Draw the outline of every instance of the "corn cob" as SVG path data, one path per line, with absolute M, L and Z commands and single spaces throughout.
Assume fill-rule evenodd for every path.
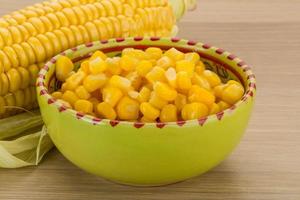
M 0 118 L 4 116 L 15 114 L 16 110 L 10 109 L 14 106 L 29 109 L 36 106 L 36 102 L 33 106 L 27 104 L 35 102 L 28 97 L 29 91 L 32 91 L 39 68 L 42 64 L 55 55 L 64 50 L 80 44 L 98 40 L 118 37 L 139 36 L 170 36 L 175 25 L 176 21 L 171 5 L 168 0 L 153 0 L 149 1 L 141 0 L 52 0 L 31 6 L 4 16 L 0 20 Z M 25 103 L 18 103 L 24 95 Z

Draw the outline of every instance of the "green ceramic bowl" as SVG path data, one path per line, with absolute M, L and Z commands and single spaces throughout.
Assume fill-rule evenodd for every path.
M 79 113 L 65 107 L 51 97 L 50 93 L 60 86 L 55 77 L 55 62 L 61 55 L 56 56 L 48 62 L 40 72 L 37 82 L 38 100 L 43 118 L 53 141 L 61 153 L 74 164 L 87 171 L 112 181 L 124 184 L 143 186 L 152 186 L 163 185 L 178 182 L 201 174 L 216 166 L 229 155 L 238 143 L 247 125 L 254 101 L 255 91 L 255 78 L 249 67 L 241 60 L 233 55 L 221 49 L 204 44 L 175 38 L 139 38 L 115 39 L 90 43 L 62 52 L 78 64 L 96 50 L 101 50 L 111 56 L 119 54 L 123 48 L 130 47 L 144 49 L 150 46 L 155 46 L 164 49 L 175 47 L 184 52 L 197 52 L 208 68 L 218 73 L 223 80 L 235 79 L 243 84 L 246 92 L 242 99 L 234 106 L 217 114 L 196 120 L 167 123 L 139 123 L 101 119 Z

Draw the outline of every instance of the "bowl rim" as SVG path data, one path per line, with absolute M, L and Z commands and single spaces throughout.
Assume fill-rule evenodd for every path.
M 122 124 L 132 126 L 136 128 L 141 128 L 148 125 L 158 128 L 162 128 L 168 126 L 176 126 L 182 127 L 188 125 L 198 125 L 203 126 L 210 121 L 220 121 L 224 119 L 224 117 L 232 114 L 241 106 L 254 99 L 256 91 L 256 79 L 250 67 L 242 60 L 233 54 L 220 48 L 199 42 L 177 38 L 155 37 L 131 37 L 127 38 L 115 38 L 113 39 L 96 41 L 80 45 L 76 47 L 66 50 L 52 58 L 52 59 L 45 64 L 39 72 L 36 83 L 37 87 L 37 91 L 39 98 L 44 98 L 47 102 L 49 106 L 55 106 L 61 114 L 63 112 L 70 114 L 76 119 L 85 121 L 94 125 L 109 125 L 113 127 Z M 182 46 L 184 45 L 188 48 L 193 48 L 204 51 L 213 50 L 214 55 L 209 57 L 214 58 L 218 61 L 215 57 L 215 55 L 224 56 L 227 62 L 232 62 L 229 64 L 224 62 L 221 64 L 227 65 L 232 68 L 232 64 L 233 64 L 242 69 L 240 73 L 235 71 L 239 76 L 243 73 L 247 76 L 245 88 L 247 88 L 242 98 L 235 104 L 229 108 L 212 115 L 205 116 L 199 119 L 189 120 L 182 120 L 175 122 L 155 122 L 151 123 L 141 122 L 135 122 L 116 120 L 103 119 L 86 114 L 80 113 L 75 110 L 68 108 L 54 98 L 48 93 L 48 89 L 45 84 L 46 80 L 46 75 L 50 68 L 54 66 L 58 58 L 62 56 L 66 56 L 87 48 L 91 48 L 97 46 L 113 44 L 125 42 L 150 42 L 146 46 L 156 46 L 150 43 L 158 41 L 172 43 Z

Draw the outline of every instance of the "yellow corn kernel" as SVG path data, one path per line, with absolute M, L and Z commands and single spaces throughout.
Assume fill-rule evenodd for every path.
M 45 16 L 40 16 L 40 18 L 43 23 L 43 25 L 44 23 L 47 30 L 45 31 L 48 32 L 54 30 L 54 27 L 50 20 L 51 19 L 49 19 Z M 29 36 L 29 33 L 28 36 L 29 37 L 26 37 L 27 35 L 25 35 L 25 37 L 23 35 L 23 39 L 26 40 L 26 38 L 30 37 Z M 53 12 L 52 10 L 51 12 Z
M 168 102 L 158 97 L 155 92 L 151 92 L 149 102 L 150 104 L 159 109 L 162 109 L 166 104 L 167 106 Z
M 167 104 L 169 105 L 164 106 L 161 111 L 160 116 L 160 121 L 163 122 L 176 122 L 177 120 L 177 110 L 176 106 L 172 104 Z
M 5 52 L 10 61 L 13 67 L 18 67 L 19 65 L 19 60 L 16 53 L 12 47 L 8 46 L 7 46 L 3 48 L 4 54 Z
M 195 73 L 192 78 L 191 81 L 192 79 L 192 84 L 197 85 L 207 90 L 211 90 L 210 84 L 209 84 L 208 80 L 203 77 L 203 75 L 199 75 Z
M 161 49 L 156 47 L 150 47 L 145 50 L 145 51 L 150 57 L 151 58 L 157 60 L 161 58 L 163 53 Z
M 75 92 L 77 96 L 81 99 L 84 99 L 85 100 L 90 98 L 91 96 L 91 94 L 86 90 L 84 86 L 81 85 L 75 89 Z
M 65 27 L 69 26 L 70 24 L 68 19 L 64 14 L 63 12 L 59 11 L 55 13 L 55 15 L 60 22 L 61 25 Z
M 3 67 L 5 72 L 6 72 L 10 70 L 11 68 L 11 63 L 9 59 L 5 53 L 1 50 L 0 51 L 0 59 L 2 63 L 2 69 Z M 26 46 L 27 47 L 30 45 Z
M 126 56 L 134 57 L 135 55 L 135 49 L 133 48 L 124 48 L 122 51 L 122 56 L 128 55 Z
M 54 51 L 53 46 L 51 42 L 44 34 L 39 34 L 41 35 L 37 35 L 36 37 L 40 42 L 43 46 L 45 50 L 46 56 L 46 58 L 49 58 L 54 55 Z M 65 29 L 69 30 L 68 28 Z
M 57 54 L 62 51 L 62 47 L 60 41 L 55 34 L 51 32 L 47 32 L 46 34 L 45 32 L 45 35 L 51 42 L 53 46 L 54 50 L 54 54 Z
M 148 62 L 149 60 L 152 64 L 152 66 L 157 66 L 157 60 L 153 59 L 149 59 Z
M 65 56 L 60 56 L 56 63 L 56 75 L 57 79 L 61 81 L 65 81 L 68 76 L 69 75 L 72 70 L 73 72 L 74 66 L 72 62 L 69 58 Z
M 197 65 L 195 67 L 195 72 L 199 75 L 201 75 L 204 71 L 205 70 L 205 66 L 203 62 L 201 61 L 199 61 Z
M 5 113 L 6 107 L 5 109 L 6 103 L 5 105 L 5 100 L 1 95 L 0 98 L 0 116 Z
M 85 114 L 88 114 L 93 112 L 93 105 L 90 101 L 82 99 L 78 100 L 75 102 L 74 109 Z
M 9 90 L 10 92 L 14 92 L 18 90 L 20 88 L 21 84 L 21 76 L 19 72 L 15 68 L 11 68 L 7 73 L 8 74 L 6 74 L 9 81 Z
M 191 104 L 186 104 L 183 108 L 181 112 L 182 119 L 185 120 L 189 120 L 198 119 L 200 118 L 208 115 L 208 109 L 206 105 L 202 103 L 189 103 Z
M 107 18 L 111 21 L 112 26 L 113 24 L 114 36 L 116 38 L 121 37 L 122 34 L 121 30 L 122 26 L 121 28 L 121 20 L 125 20 L 123 19 L 126 17 L 122 16 L 115 17 L 110 16 L 110 17 Z M 123 22 L 125 21 L 122 21 Z
M 72 22 L 71 21 L 75 20 L 74 19 L 70 19 L 70 22 L 69 19 L 68 20 L 69 16 L 66 15 L 66 13 L 59 11 L 55 13 L 55 15 L 58 19 L 59 20 L 61 25 L 65 27 L 71 26 L 69 25 L 74 23 Z
M 174 68 L 170 68 L 165 72 L 165 76 L 168 82 L 171 87 L 176 88 L 177 86 L 177 80 L 176 82 L 177 78 L 176 70 Z
M 53 32 L 60 41 L 61 46 L 63 50 L 65 50 L 69 48 L 69 44 L 67 36 L 60 30 L 54 30 Z
M 150 71 L 146 74 L 146 78 L 150 83 L 154 83 L 158 81 L 165 82 L 166 82 L 165 71 L 163 68 L 156 66 L 154 67 L 153 67 L 151 71 Z
M 222 85 L 217 85 L 219 86 L 214 87 L 213 91 L 215 96 L 220 99 L 221 97 L 222 99 L 222 94 L 224 89 L 229 85 L 227 84 L 220 84 Z
M 84 61 L 80 64 L 80 69 L 79 67 L 78 71 L 82 71 L 86 74 L 90 74 L 89 66 L 90 68 L 89 63 L 89 62 L 90 61 L 86 60 Z
M 97 114 L 101 116 L 100 117 L 107 119 L 113 120 L 117 118 L 117 115 L 115 111 L 111 105 L 112 104 L 110 104 L 106 102 L 102 102 L 97 105 Z
M 75 92 L 68 90 L 66 91 L 65 91 L 62 97 L 63 100 L 66 101 L 71 104 L 72 107 L 75 103 L 75 102 L 79 100 L 78 96 L 75 94 Z
M 57 91 L 55 92 L 54 92 L 51 94 L 53 98 L 54 97 L 56 99 L 61 99 L 63 95 L 62 92 Z
M 8 93 L 10 85 L 9 87 L 9 80 L 5 73 L 1 73 L 0 76 L 1 87 L 0 88 L 1 88 L 0 93 L 0 95 L 4 95 Z
M 176 99 L 177 95 L 177 91 L 166 84 L 161 82 L 156 82 L 154 85 L 154 91 L 158 97 L 166 101 L 172 101 Z
M 179 93 L 176 98 L 174 102 L 175 105 L 179 111 L 181 111 L 185 104 L 186 106 L 187 102 L 187 97 L 184 95 Z
M 107 83 L 107 79 L 106 75 L 101 73 L 101 74 L 92 75 L 92 74 L 87 76 L 83 81 L 83 85 L 88 92 L 93 92 L 105 85 L 106 81 Z
M 77 26 L 80 32 L 80 33 L 82 36 L 84 42 L 90 42 L 91 40 L 88 32 L 84 26 L 80 25 Z M 102 28 L 104 26 L 103 24 Z
M 89 64 L 89 71 L 93 74 L 98 74 L 104 72 L 107 68 L 107 63 L 98 56 L 98 57 L 93 58 L 95 59 L 90 59 Z
M 138 63 L 138 60 L 136 58 L 128 56 L 129 55 L 125 55 L 121 57 L 120 62 L 121 69 L 127 71 L 131 71 L 135 69 Z
M 30 65 L 28 69 L 30 74 L 30 85 L 33 85 L 31 86 L 35 85 L 36 79 L 38 75 L 39 71 L 39 69 L 37 65 Z
M 133 71 L 126 75 L 126 78 L 131 81 L 131 85 L 135 90 L 139 90 L 142 84 L 142 77 L 138 75 L 137 71 Z
M 73 33 L 77 44 L 81 44 L 84 43 L 84 39 L 80 32 L 79 28 L 77 26 L 73 25 L 72 24 L 69 28 L 72 32 Z M 82 17 L 78 18 L 85 21 L 84 16 L 85 15 L 79 15 Z M 80 12 L 80 9 L 78 9 L 78 12 Z M 83 24 L 85 23 L 81 23 L 79 24 Z
M 15 101 L 16 102 L 15 106 L 19 107 L 23 107 L 24 105 L 25 94 L 24 94 L 23 90 L 19 90 L 14 93 Z M 35 97 L 35 94 L 34 95 Z
M 222 111 L 228 109 L 230 106 L 230 104 L 229 104 L 224 101 L 220 101 L 216 104 L 219 106 L 219 111 Z
M 99 13 L 101 17 L 103 17 L 107 16 L 107 13 L 105 9 L 102 4 L 103 3 L 97 2 L 95 3 L 94 4 L 96 8 L 97 8 Z
M 30 75 L 28 70 L 22 67 L 18 67 L 17 69 L 20 74 L 22 83 L 20 86 L 21 89 L 24 89 L 28 87 L 30 83 Z
M 209 114 L 215 114 L 219 112 L 220 110 L 220 108 L 218 104 L 214 103 L 213 103 L 210 108 Z
M 91 41 L 96 41 L 99 37 L 100 39 L 100 36 L 97 28 L 95 24 L 91 22 L 88 22 L 83 25 L 86 29 L 91 39 Z
M 35 37 L 30 37 L 32 38 L 29 38 L 27 42 L 30 46 L 34 52 L 36 57 L 37 62 L 41 62 L 45 61 L 46 57 L 46 52 L 44 47 L 40 41 Z M 68 47 L 67 45 L 65 49 L 69 48 Z
M 75 13 L 71 8 L 70 9 L 71 5 L 67 7 L 66 6 L 63 10 L 62 8 L 62 11 L 70 22 L 70 24 L 72 24 L 77 25 L 78 23 L 78 18 L 77 18 Z
M 177 62 L 176 63 L 176 71 L 179 72 L 184 71 L 188 73 L 189 77 L 192 77 L 194 73 L 195 65 L 192 61 L 186 60 L 181 60 Z
M 242 85 L 240 83 L 234 80 L 230 80 L 226 83 L 229 85 L 231 84 Z
M 121 74 L 122 70 L 121 66 L 120 65 L 120 59 L 121 59 L 120 57 L 116 57 L 110 58 L 108 57 L 106 60 L 107 66 L 107 70 L 110 74 L 114 75 L 118 75 Z
M 122 10 L 123 12 L 122 7 L 124 1 L 120 0 L 111 0 L 112 4 L 114 5 L 114 9 L 116 9 L 117 14 L 122 14 Z
M 139 76 L 145 77 L 148 72 L 153 68 L 153 66 L 151 62 L 152 61 L 145 60 L 141 60 L 143 61 L 140 61 L 136 67 L 136 70 Z
M 57 29 L 61 27 L 61 24 L 57 16 L 55 16 L 57 15 L 53 13 L 49 13 L 45 15 L 49 20 L 53 26 L 53 29 Z M 34 27 L 30 28 L 28 31 L 30 32 L 31 29 L 34 29 L 35 31 L 36 33 L 36 30 L 34 28 Z M 29 24 L 32 26 L 29 22 L 28 24 Z M 24 24 L 27 23 L 26 21 Z M 37 33 L 33 34 L 36 35 L 36 34 Z M 28 26 L 30 25 L 26 25 Z
M 238 83 L 239 84 L 230 84 L 223 90 L 221 99 L 226 102 L 232 105 L 234 104 L 241 99 L 244 93 L 244 87 L 242 85 Z
M 221 80 L 217 74 L 209 70 L 205 70 L 203 73 L 203 75 L 209 83 L 211 87 L 214 87 L 221 84 Z
M 147 123 L 151 123 L 155 122 L 155 120 L 151 120 L 147 118 L 144 116 L 139 120 L 142 122 Z
M 128 92 L 128 96 L 133 99 L 138 100 L 139 96 L 139 92 L 132 90 Z
M 81 85 L 86 76 L 86 75 L 83 71 L 79 71 L 73 74 L 69 77 L 67 78 L 65 83 L 67 84 L 66 89 L 69 90 L 74 90 L 80 85 Z
M 149 101 L 150 97 L 151 91 L 150 89 L 144 86 L 144 88 L 143 86 L 139 93 L 138 100 L 140 103 Z
M 90 10 L 89 12 L 91 16 L 92 19 L 96 19 L 100 17 L 101 15 L 101 14 L 98 10 L 98 9 L 95 5 L 94 3 L 96 2 L 92 0 L 93 1 L 88 2 L 85 6 L 82 7 L 86 7 L 89 11 Z M 89 15 L 87 18 L 89 19 Z M 90 4 L 91 3 L 93 4 Z
M 101 51 L 97 50 L 99 51 L 94 52 L 92 56 L 91 55 L 90 60 L 93 60 L 97 58 L 101 58 L 102 60 L 106 60 L 107 58 L 106 54 L 105 54 Z
M 27 29 L 22 25 L 18 25 L 17 27 L 20 31 L 23 37 L 23 41 L 29 40 L 27 39 L 29 38 L 31 33 L 29 33 Z M 23 24 L 22 22 L 21 24 Z
M 170 67 L 175 67 L 175 63 L 172 59 L 167 56 L 165 56 L 161 57 L 160 59 L 158 59 L 156 64 L 158 65 L 156 66 L 162 67 L 164 69 L 168 69 Z
M 190 88 L 188 96 L 188 100 L 191 102 L 199 102 L 203 103 L 208 106 L 211 106 L 215 101 L 215 97 L 212 93 L 201 87 L 197 85 L 194 85 Z
M 158 118 L 160 114 L 160 110 L 159 110 L 151 105 L 151 104 L 147 102 L 144 102 L 140 104 L 140 110 L 141 112 L 145 117 L 146 118 L 150 120 L 154 120 Z
M 101 1 L 101 2 L 106 11 L 109 17 L 110 16 L 115 16 L 117 15 L 116 10 L 113 5 L 111 1 L 107 0 L 105 0 Z
M 145 9 L 139 8 L 139 6 L 136 10 L 137 14 L 141 19 L 143 24 L 144 24 L 144 29 L 146 30 L 150 30 L 150 26 L 149 28 L 150 25 L 148 17 L 146 12 Z
M 164 53 L 164 55 L 169 57 L 170 58 L 174 61 L 176 61 L 183 60 L 185 56 L 185 54 L 179 51 L 175 48 L 172 48 L 168 50 Z
M 192 86 L 192 82 L 187 72 L 185 71 L 180 71 L 182 72 L 178 72 L 177 75 L 177 87 L 182 90 L 189 90 Z
M 114 87 L 116 87 L 120 89 L 124 92 L 128 92 L 128 91 L 132 90 L 131 81 L 126 78 L 123 77 L 118 75 L 114 75 L 110 78 L 109 83 L 110 85 Z
M 128 17 L 132 17 L 134 13 L 133 9 L 130 5 L 126 4 L 123 3 L 123 14 Z
M 9 46 L 13 44 L 13 39 L 11 34 L 7 28 L 2 28 L 1 26 L 0 31 L 0 37 L 1 35 L 3 39 L 5 39 L 4 41 L 7 47 L 8 46 Z
M 29 64 L 28 58 L 24 49 L 18 44 L 16 44 L 12 45 L 12 46 L 17 55 L 20 62 L 20 66 L 23 67 L 27 67 Z
M 139 105 L 138 101 L 137 101 L 126 96 L 124 96 L 119 102 L 116 108 L 118 116 L 121 120 L 134 120 L 138 119 L 139 115 Z
M 114 87 L 107 87 L 103 89 L 102 92 L 103 101 L 110 104 L 113 107 L 115 107 L 119 101 L 122 97 L 123 95 L 122 91 L 118 88 Z
M 191 53 L 186 53 L 185 56 L 185 60 L 187 60 L 193 62 L 195 64 L 197 64 L 200 59 L 200 58 L 199 54 L 194 52 L 189 52 Z

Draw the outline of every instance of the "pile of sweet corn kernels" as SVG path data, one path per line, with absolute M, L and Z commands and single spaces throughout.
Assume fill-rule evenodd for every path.
M 228 108 L 240 100 L 244 93 L 244 88 L 238 81 L 231 80 L 223 84 L 217 74 L 207 69 L 196 52 L 183 53 L 174 48 L 172 48 L 164 52 L 160 48 L 152 47 L 148 47 L 145 51 L 131 48 L 124 49 L 120 57 L 107 57 L 102 51 L 97 51 L 88 59 L 82 62 L 80 67 L 75 73 L 73 62 L 68 58 L 63 56 L 58 59 L 56 66 L 56 76 L 59 81 L 63 82 L 61 89 L 52 93 L 52 96 L 60 101 L 66 106 L 84 114 L 89 114 L 103 119 L 131 121 L 152 122 L 174 122 L 180 120 L 189 120 L 196 119 L 216 113 Z

